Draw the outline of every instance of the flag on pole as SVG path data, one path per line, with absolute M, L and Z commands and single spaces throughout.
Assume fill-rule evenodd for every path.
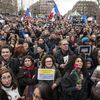
M 54 16 L 54 15 L 58 13 L 59 11 L 57 5 L 55 4 L 53 8 L 48 17 L 48 19 L 53 21 L 54 19 L 55 21 Z
M 25 19 L 28 23 L 29 26 L 32 19 L 32 16 L 30 11 L 28 7 L 25 13 Z
M 31 17 L 31 13 L 29 9 L 28 7 L 25 13 L 25 16 L 30 17 Z
M 73 5 L 76 3 L 76 0 L 75 1 L 75 2 L 72 2 L 72 0 L 54 0 L 54 1 L 58 8 L 60 15 L 65 16 L 63 15 L 67 14 L 68 11 L 72 9 Z
M 84 14 L 81 18 L 82 23 L 86 23 L 87 19 L 87 18 Z

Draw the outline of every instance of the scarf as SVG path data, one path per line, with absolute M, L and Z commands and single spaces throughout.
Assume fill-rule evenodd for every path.
M 30 71 L 34 69 L 34 66 L 28 66 L 30 67 L 24 66 L 23 65 L 23 69 L 26 70 Z
M 25 70 L 25 77 L 30 78 L 32 78 L 34 74 L 34 73 L 31 72 L 36 69 L 35 68 L 34 66 L 27 67 L 25 66 L 24 65 L 22 69 Z

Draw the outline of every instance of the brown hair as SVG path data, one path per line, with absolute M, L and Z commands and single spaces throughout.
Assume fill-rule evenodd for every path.
M 24 62 L 26 58 L 31 60 L 33 66 L 34 64 L 34 59 L 31 57 L 33 56 L 27 55 L 23 57 L 22 61 L 22 65 L 24 65 Z
M 26 53 L 25 49 L 24 49 L 23 45 L 18 45 L 20 46 L 15 47 L 15 51 L 14 53 L 15 57 L 17 55 L 25 55 Z
M 2 49 L 9 49 L 9 50 L 12 54 L 12 50 L 11 46 L 7 45 L 3 45 L 5 46 L 1 46 L 0 51 L 0 55 L 2 51 Z
M 78 58 L 80 58 L 82 61 L 83 62 L 82 71 L 86 69 L 86 62 L 85 58 L 81 55 L 74 55 L 74 57 L 73 55 L 67 64 L 65 68 L 65 71 L 72 71 L 74 68 L 75 60 Z
M 53 65 L 56 66 L 55 63 L 55 58 L 51 55 L 47 55 L 43 56 L 43 57 L 41 61 L 42 67 L 43 69 L 45 66 L 45 61 L 47 58 L 51 58 L 53 62 Z
M 17 87 L 17 81 L 14 76 L 13 71 L 12 73 L 11 69 L 5 68 L 6 67 L 0 69 L 0 88 L 2 83 L 1 82 L 1 78 L 3 74 L 9 72 L 12 77 L 12 89 L 16 89 Z
M 41 97 L 43 100 L 54 100 L 53 93 L 52 89 L 51 88 L 48 84 L 44 82 L 41 82 L 35 86 L 34 89 L 35 90 L 37 87 L 39 89 Z M 34 93 L 34 91 L 32 92 Z

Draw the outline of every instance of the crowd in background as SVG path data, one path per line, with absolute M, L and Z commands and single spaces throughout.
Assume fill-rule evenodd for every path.
M 18 17 L 8 17 L 6 16 L 1 19 L 5 20 L 0 24 L 0 100 L 100 100 L 100 25 L 99 25 L 92 21 L 85 23 L 77 23 L 58 16 L 53 22 L 43 18 L 34 18 L 30 20 L 26 19 L 22 20 Z M 37 75 L 38 77 L 38 69 L 43 69 L 54 69 L 55 73 L 54 80 L 38 80 Z

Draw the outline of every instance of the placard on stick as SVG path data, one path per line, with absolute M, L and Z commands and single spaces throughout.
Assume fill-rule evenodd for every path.
M 89 45 L 82 45 L 80 46 L 79 47 L 78 53 L 80 53 L 78 54 L 82 53 L 86 55 L 90 55 L 91 53 L 91 46 Z

